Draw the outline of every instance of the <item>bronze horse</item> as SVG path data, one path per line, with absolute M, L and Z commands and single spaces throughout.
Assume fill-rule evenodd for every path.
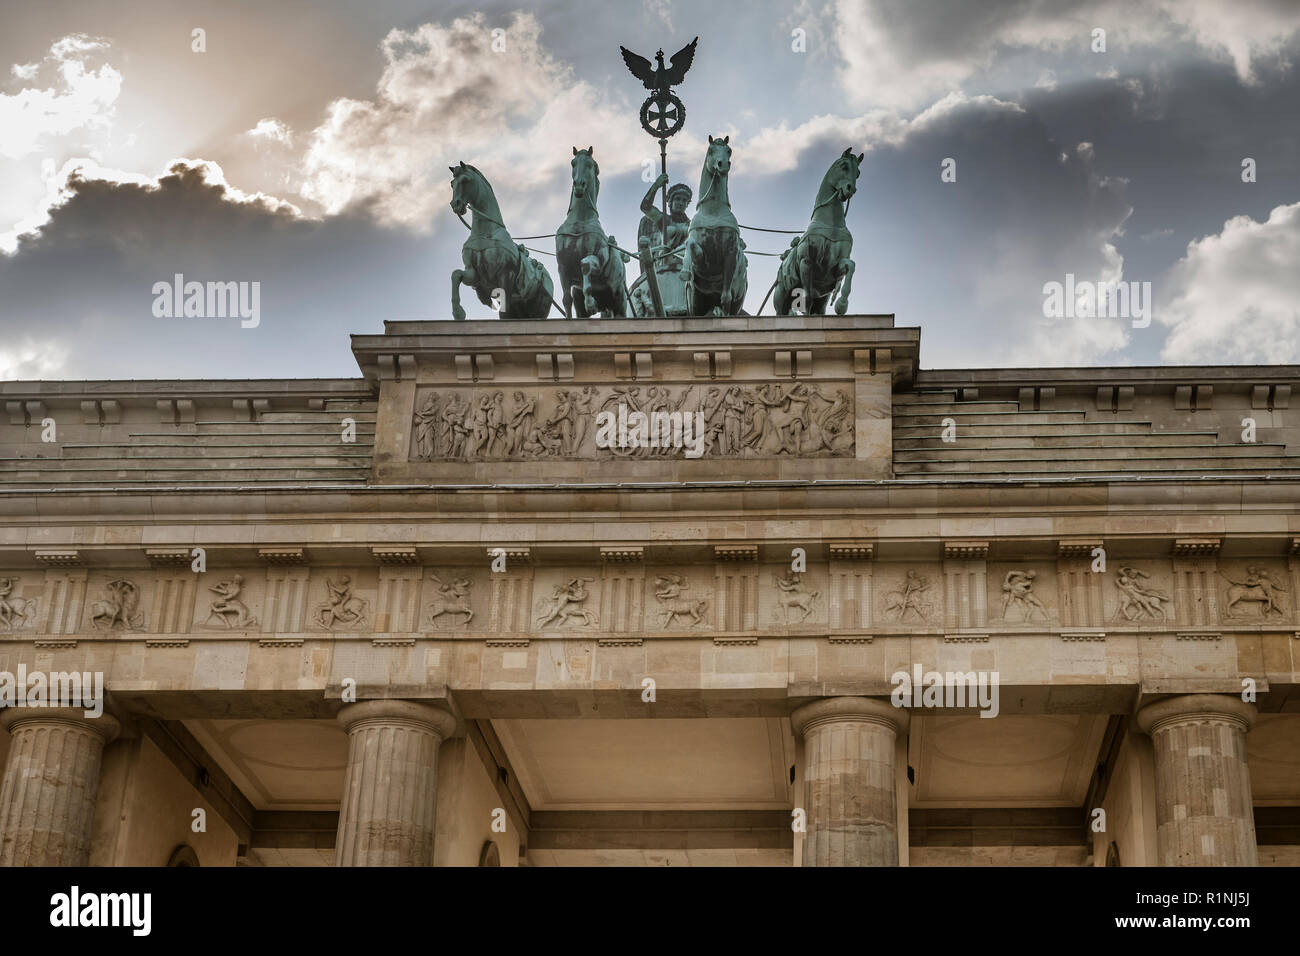
M 710 136 L 702 170 L 696 212 L 691 221 L 686 243 L 682 271 L 686 279 L 688 314 L 695 316 L 715 315 L 728 316 L 739 314 L 747 291 L 747 262 L 737 220 L 731 210 L 727 185 L 732 151 L 728 143 L 729 136 L 717 140 Z
M 455 213 L 462 218 L 467 209 L 472 211 L 470 235 L 462 247 L 463 268 L 452 272 L 452 310 L 455 320 L 465 320 L 466 314 L 460 303 L 460 287 L 462 283 L 473 287 L 481 303 L 497 308 L 500 319 L 545 319 L 553 302 L 551 277 L 542 265 L 530 257 L 522 245 L 516 245 L 502 221 L 501 213 L 493 192 L 485 177 L 473 166 L 461 162 L 458 167 L 451 167 L 453 196 L 450 205 Z
M 624 263 L 631 258 L 618 250 L 613 237 L 607 237 L 600 223 L 597 210 L 599 187 L 599 167 L 593 157 L 593 148 L 582 149 L 573 148 L 571 193 L 567 217 L 556 232 L 556 254 L 565 315 L 570 317 L 575 310 L 578 316 L 585 318 L 600 310 L 602 317 L 627 317 L 628 305 Z
M 835 305 L 836 314 L 845 315 L 855 265 L 849 257 L 852 249 L 852 237 L 845 223 L 845 205 L 855 192 L 864 153 L 854 156 L 849 148 L 829 167 L 820 185 L 808 227 L 782 255 L 777 277 L 773 302 L 777 315 L 792 315 L 798 311 L 810 315 L 824 315 L 837 287 L 840 293 Z

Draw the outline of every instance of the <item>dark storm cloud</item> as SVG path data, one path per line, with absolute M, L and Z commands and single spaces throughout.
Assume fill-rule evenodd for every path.
M 68 176 L 66 201 L 50 210 L 50 221 L 22 239 L 13 256 L 0 255 L 0 321 L 10 341 L 56 342 L 69 347 L 60 378 L 237 377 L 357 374 L 346 345 L 348 333 L 380 330 L 383 319 L 429 317 L 431 294 L 445 290 L 445 275 L 433 283 L 428 264 L 455 256 L 455 245 L 440 250 L 437 242 L 375 227 L 364 213 L 321 221 L 300 218 L 289 206 L 272 201 L 244 200 L 220 183 L 204 163 L 180 162 L 150 186 L 77 174 Z M 170 282 L 177 272 L 189 281 L 261 282 L 261 325 L 244 329 L 237 318 L 158 318 L 152 313 L 154 282 Z

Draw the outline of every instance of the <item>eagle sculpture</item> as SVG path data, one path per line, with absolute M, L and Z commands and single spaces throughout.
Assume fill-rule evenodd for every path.
M 628 68 L 633 75 L 644 83 L 645 87 L 650 90 L 665 90 L 682 82 L 693 61 L 698 38 L 697 36 L 693 41 L 673 55 L 669 66 L 665 67 L 663 49 L 658 50 L 655 55 L 658 64 L 657 68 L 647 59 L 620 46 L 621 53 Z

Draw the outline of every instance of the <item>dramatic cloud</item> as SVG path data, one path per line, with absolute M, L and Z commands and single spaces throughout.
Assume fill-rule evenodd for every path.
M 1157 310 L 1157 319 L 1171 327 L 1162 355 L 1166 361 L 1179 364 L 1300 363 L 1300 203 L 1275 207 L 1263 223 L 1242 215 L 1226 221 L 1221 232 L 1189 243 L 1185 257 L 1173 268 L 1165 294 L 1169 297 L 1168 308 Z
M 1211 56 L 1230 60 L 1242 82 L 1254 83 L 1258 64 L 1265 59 L 1285 67 L 1284 50 L 1300 29 L 1293 0 L 1237 0 L 1229 5 L 1217 0 L 988 0 L 977 3 L 950 3 L 937 0 L 838 0 L 836 37 L 841 61 L 840 83 L 856 105 L 898 108 L 914 107 L 942 93 L 958 89 L 1009 51 L 1036 50 L 1060 54 L 1088 54 L 1094 28 L 1105 29 L 1108 53 L 1142 47 L 1165 48 L 1174 43 L 1187 43 Z
M 301 193 L 332 214 L 362 203 L 382 222 L 426 230 L 450 199 L 448 167 L 462 160 L 478 166 L 488 178 L 504 208 L 517 200 L 533 215 L 521 224 L 549 222 L 566 203 L 571 147 L 594 145 L 603 173 L 638 171 L 648 151 L 646 137 L 627 120 L 630 107 L 581 79 L 542 49 L 540 24 L 532 15 L 516 14 L 508 28 L 495 28 L 482 13 L 452 21 L 449 26 L 426 24 L 411 30 L 392 30 L 381 44 L 385 65 L 374 100 L 339 99 L 330 104 L 325 122 L 311 133 L 303 164 Z M 690 146 L 689 137 L 681 136 L 673 145 Z
M 457 250 L 376 225 L 367 217 L 304 218 L 294 205 L 272 197 L 245 193 L 227 184 L 219 166 L 210 162 L 177 159 L 160 177 L 140 177 L 87 164 L 71 165 L 43 224 L 20 238 L 12 255 L 0 255 L 0 329 L 0 377 L 52 376 L 72 378 L 278 377 L 288 374 L 355 375 L 357 371 L 346 344 L 349 333 L 380 330 L 383 318 L 437 318 L 431 300 L 448 301 L 447 272 L 430 273 L 430 262 L 454 260 Z M 243 329 L 237 317 L 167 318 L 153 315 L 154 283 L 171 283 L 178 272 L 189 282 L 260 282 L 260 324 Z
M 759 190 L 742 176 L 732 192 L 760 206 L 745 211 L 747 221 L 767 224 L 784 215 L 770 197 L 803 195 L 809 209 L 825 167 L 850 143 L 866 151 L 858 191 L 847 218 L 854 235 L 854 309 L 868 312 L 897 311 L 900 323 L 924 325 L 926 365 L 1070 365 L 1110 359 L 1128 343 L 1127 322 L 1115 319 L 1045 319 L 1042 286 L 1072 274 L 1080 281 L 1119 280 L 1124 262 L 1114 245 L 1132 211 L 1124 181 L 1099 174 L 1093 148 L 1087 143 L 1066 147 L 1056 143 L 1038 118 L 1021 106 L 992 97 L 950 94 L 909 120 L 883 110 L 853 118 L 820 116 L 794 129 L 766 130 L 740 148 L 748 164 L 768 156 L 760 171 L 772 180 Z M 767 286 L 770 260 L 751 260 L 751 309 Z M 941 181 L 942 160 L 953 159 L 956 182 Z M 775 248 L 770 237 L 747 235 L 752 248 Z
M 54 43 L 40 63 L 17 64 L 12 67 L 13 76 L 24 83 L 47 82 L 48 86 L 26 86 L 14 94 L 0 93 L 0 157 L 14 159 L 41 151 L 52 138 L 66 137 L 73 133 L 103 130 L 110 124 L 114 105 L 121 91 L 122 75 L 106 63 L 93 69 L 88 66 L 91 59 L 108 49 L 109 42 L 77 34 L 65 37 Z

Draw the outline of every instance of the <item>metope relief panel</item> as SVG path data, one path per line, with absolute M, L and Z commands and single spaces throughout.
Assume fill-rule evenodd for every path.
M 760 619 L 766 627 L 778 628 L 825 625 L 827 620 L 827 583 L 820 574 L 813 572 L 795 572 L 779 566 L 771 567 L 765 566 L 759 574 Z
M 878 565 L 874 573 L 873 588 L 876 604 L 876 619 L 879 624 L 901 627 L 926 628 L 940 627 L 944 624 L 945 602 L 945 580 L 940 568 L 933 564 L 915 565 Z
M 39 620 L 43 587 L 42 573 L 30 573 L 26 575 L 12 574 L 0 577 L 0 633 L 9 633 L 36 629 Z
M 424 389 L 416 394 L 411 426 L 410 461 L 564 460 L 686 458 L 853 457 L 854 451 L 852 383 L 813 383 L 794 381 L 751 386 L 647 385 Z
M 338 632 L 373 632 L 377 584 L 377 574 L 374 570 L 364 572 L 338 569 L 322 569 L 312 573 L 309 580 L 308 629 Z
M 1023 564 L 990 563 L 987 570 L 989 619 L 1000 626 L 1052 625 L 1057 622 L 1058 591 L 1055 567 Z
M 710 626 L 713 578 L 704 568 L 654 568 L 647 571 L 647 588 L 649 595 L 647 606 L 647 629 L 670 630 L 685 630 L 702 629 Z
M 1292 621 L 1294 596 L 1286 567 L 1282 563 L 1263 560 L 1244 560 L 1218 563 L 1217 572 L 1220 597 L 1218 604 L 1224 621 L 1269 624 L 1288 623 Z
M 426 571 L 423 592 L 423 628 L 436 631 L 446 631 L 480 629 L 486 626 L 486 616 L 483 611 L 485 598 L 480 572 L 465 568 L 439 568 Z
M 1167 625 L 1172 626 L 1178 623 L 1178 615 L 1174 599 L 1174 579 L 1168 563 L 1148 560 L 1121 559 L 1112 561 L 1109 570 L 1104 573 L 1103 596 L 1105 603 L 1105 618 L 1108 626 L 1132 625 L 1157 627 Z
M 134 573 L 121 574 L 109 572 L 89 575 L 87 582 L 86 621 L 88 630 L 115 633 L 143 632 L 146 628 L 147 620 L 147 609 L 150 605 L 146 579 Z
M 600 625 L 599 575 L 595 571 L 585 570 L 564 571 L 548 569 L 537 572 L 533 584 L 532 617 L 530 626 L 537 631 L 575 630 L 596 630 Z
M 195 626 L 202 630 L 228 631 L 239 630 L 261 630 L 261 623 L 255 609 L 263 607 L 266 584 L 262 575 L 252 570 L 241 569 L 237 571 L 210 571 L 199 576 L 195 615 Z

